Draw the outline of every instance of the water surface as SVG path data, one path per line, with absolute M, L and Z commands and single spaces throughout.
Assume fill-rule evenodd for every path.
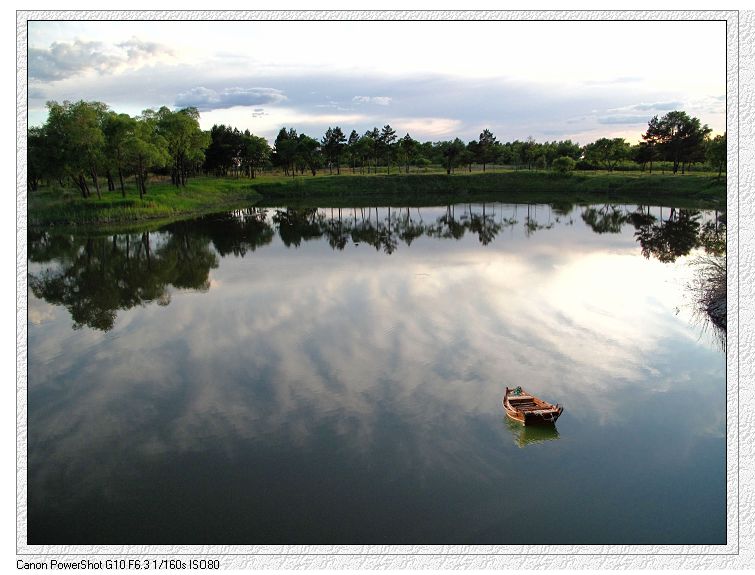
M 657 207 L 479 204 L 429 208 L 253 209 L 173 224 L 155 231 L 110 236 L 29 232 L 28 420 L 28 534 L 29 544 L 725 544 L 725 359 L 719 342 L 695 319 L 688 297 L 692 257 L 721 243 L 724 227 L 717 214 Z M 566 408 L 555 429 L 525 429 L 506 419 L 500 404 L 504 386 L 520 386 Z

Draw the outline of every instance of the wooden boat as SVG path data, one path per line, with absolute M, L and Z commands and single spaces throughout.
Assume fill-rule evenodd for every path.
M 513 389 L 506 387 L 505 394 L 503 398 L 503 407 L 508 417 L 524 425 L 553 425 L 563 411 L 563 406 L 555 405 L 546 402 L 526 392 L 520 387 Z

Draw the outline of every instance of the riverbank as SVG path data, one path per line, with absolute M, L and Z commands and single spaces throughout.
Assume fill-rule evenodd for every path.
M 715 176 L 694 174 L 676 175 L 632 173 L 578 172 L 562 175 L 551 172 L 522 170 L 496 173 L 419 174 L 365 176 L 340 175 L 328 177 L 284 179 L 261 182 L 254 187 L 262 197 L 260 205 L 279 205 L 283 203 L 311 203 L 332 206 L 373 205 L 400 202 L 405 205 L 432 205 L 461 202 L 498 201 L 517 203 L 540 203 L 569 202 L 573 203 L 616 202 L 718 209 L 726 209 L 726 178 L 716 180 Z
M 425 174 L 351 175 L 286 178 L 282 176 L 263 176 L 255 180 L 205 177 L 191 179 L 185 188 L 178 189 L 166 182 L 153 183 L 144 199 L 140 199 L 134 189 L 127 189 L 127 197 L 122 199 L 120 191 L 103 193 L 103 198 L 82 199 L 70 191 L 39 190 L 28 195 L 28 226 L 33 227 L 55 225 L 109 225 L 147 221 L 176 219 L 254 205 L 265 206 L 291 205 L 344 206 L 406 205 L 417 206 L 469 202 L 498 201 L 517 203 L 629 203 L 726 210 L 726 178 L 718 180 L 712 175 L 689 174 L 681 175 L 634 173 L 577 172 L 562 176 L 551 172 L 522 170 L 490 173 Z
M 64 191 L 44 189 L 28 194 L 28 227 L 56 225 L 115 225 L 140 222 L 166 222 L 187 217 L 243 207 L 256 203 L 262 198 L 252 187 L 250 180 L 238 180 L 215 178 L 196 178 L 189 181 L 186 187 L 179 189 L 167 182 L 156 182 L 151 184 L 146 195 L 140 199 L 134 185 L 126 185 L 126 198 L 122 197 L 120 190 L 113 192 L 103 192 L 101 200 L 95 196 L 85 199 L 75 194 L 73 190 Z

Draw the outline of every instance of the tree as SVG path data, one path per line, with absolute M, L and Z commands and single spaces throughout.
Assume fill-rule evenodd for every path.
M 527 165 L 528 169 L 532 169 L 535 159 L 539 154 L 538 145 L 530 135 L 525 142 L 521 143 L 521 147 L 519 149 L 521 156 L 521 162 Z
M 242 151 L 245 144 L 242 133 L 238 129 L 228 126 L 222 125 L 213 125 L 210 131 L 210 143 L 206 150 L 204 165 L 206 171 L 214 173 L 219 176 L 226 176 L 231 171 L 237 170 L 240 167 Z
M 456 140 L 439 142 L 437 146 L 442 154 L 443 160 L 443 164 L 446 169 L 448 175 L 450 175 L 456 166 L 458 166 L 461 160 L 463 152 L 465 151 L 466 147 L 462 141 L 458 138 L 454 139 Z
M 322 140 L 322 151 L 328 160 L 330 172 L 332 175 L 332 165 L 336 164 L 337 174 L 340 175 L 340 157 L 346 142 L 346 138 L 338 125 L 334 129 L 328 128 L 324 137 Z
M 708 141 L 706 147 L 706 158 L 707 160 L 713 168 L 718 170 L 717 178 L 720 178 L 723 169 L 726 164 L 727 156 L 727 137 L 725 132 L 723 135 L 716 135 L 713 139 Z
M 466 165 L 470 174 L 472 171 L 472 166 L 477 158 L 476 150 L 477 146 L 477 141 L 471 141 L 465 146 L 463 151 L 462 151 L 458 161 L 459 165 Z
M 380 132 L 375 126 L 373 129 L 366 132 L 363 137 L 368 142 L 369 146 L 372 156 L 374 163 L 374 170 L 376 174 L 377 172 L 378 158 L 380 150 Z M 369 172 L 369 165 L 368 167 L 368 174 Z
M 241 160 L 241 167 L 248 176 L 253 179 L 256 177 L 256 172 L 269 161 L 271 154 L 271 149 L 266 139 L 252 134 L 247 129 L 243 135 L 242 141 Z
M 646 154 L 648 158 L 650 172 L 652 175 L 652 170 L 653 160 L 658 156 L 663 139 L 663 128 L 657 114 L 649 121 L 647 130 L 642 136 L 647 148 Z
M 364 136 L 359 138 L 352 146 L 352 154 L 355 162 L 359 160 L 361 171 L 361 173 L 364 173 L 364 167 L 367 166 L 369 174 L 369 161 L 373 148 L 373 140 L 366 133 Z
M 631 156 L 634 162 L 640 165 L 642 170 L 645 171 L 645 166 L 649 163 L 651 168 L 650 170 L 652 174 L 652 163 L 656 153 L 654 146 L 646 141 L 645 142 L 641 142 L 637 145 L 631 147 Z
M 700 119 L 688 116 L 684 111 L 672 111 L 660 118 L 656 116 L 650 120 L 647 131 L 642 138 L 651 145 L 659 148 L 664 159 L 673 162 L 673 174 L 677 173 L 680 165 L 684 174 L 686 164 L 695 161 L 699 161 L 703 154 L 705 140 L 712 130 L 706 125 L 701 125 Z
M 123 172 L 124 166 L 124 147 L 127 139 L 133 132 L 137 121 L 126 114 L 118 114 L 111 112 L 105 116 L 103 128 L 105 139 L 105 144 L 106 154 L 110 164 L 116 172 L 118 176 L 122 197 L 126 197 Z
M 348 139 L 346 146 L 346 150 L 350 161 L 352 172 L 354 174 L 356 166 L 356 161 L 359 157 L 357 150 L 357 144 L 359 140 L 359 136 L 356 130 L 352 130 Z
M 296 130 L 292 128 L 288 130 L 284 127 L 279 131 L 274 144 L 274 150 L 273 154 L 274 162 L 283 167 L 287 176 L 290 170 L 292 178 L 295 176 L 294 163 L 296 157 L 298 144 L 298 138 Z
M 347 139 L 345 135 L 339 126 L 336 126 L 334 130 L 333 137 L 335 144 L 335 158 L 336 162 L 337 174 L 340 175 L 340 159 L 346 147 L 347 143 Z
M 487 163 L 493 161 L 494 157 L 496 138 L 490 130 L 484 129 L 482 133 L 479 136 L 479 146 L 477 150 L 478 160 L 483 166 L 483 172 L 485 171 Z
M 189 173 L 193 171 L 197 164 L 204 162 L 204 151 L 210 144 L 211 139 L 210 134 L 202 131 L 199 126 L 199 113 L 197 109 L 192 107 L 172 112 L 166 106 L 157 111 L 157 131 L 166 140 L 171 160 L 171 182 L 178 187 L 185 186 Z
M 151 110 L 147 110 L 142 116 L 136 120 L 131 131 L 124 140 L 122 145 L 124 166 L 134 174 L 137 187 L 141 200 L 147 192 L 146 183 L 149 169 L 155 167 L 163 167 L 172 160 L 168 150 L 168 144 L 164 137 L 156 131 L 156 119 Z
M 514 142 L 509 142 L 504 146 L 505 152 L 504 154 L 507 158 L 507 162 L 513 163 L 517 170 L 524 162 L 524 143 L 516 139 Z
M 566 140 L 564 141 L 559 141 L 556 145 L 556 157 L 566 156 L 571 158 L 576 161 L 581 157 L 582 150 L 578 143 L 574 143 L 570 140 Z
M 27 188 L 29 192 L 37 191 L 40 180 L 49 173 L 47 168 L 50 164 L 50 160 L 48 157 L 48 152 L 50 148 L 48 135 L 43 127 L 30 127 L 27 132 Z
M 392 129 L 390 125 L 386 124 L 383 128 L 378 139 L 380 146 L 381 153 L 386 159 L 389 175 L 390 173 L 390 168 L 392 160 L 393 150 L 393 145 L 396 140 L 396 135 L 395 130 Z
M 619 162 L 629 156 L 630 150 L 629 144 L 622 138 L 616 138 L 610 139 L 606 138 L 602 138 L 585 147 L 585 158 L 601 165 L 610 172 L 614 169 Z
M 62 105 L 52 101 L 47 103 L 48 109 L 48 119 L 46 125 L 46 133 L 52 138 L 51 143 L 59 148 L 56 156 L 66 172 L 80 189 L 83 199 L 91 196 L 85 176 L 91 177 L 98 197 L 101 197 L 98 174 L 105 161 L 105 137 L 102 129 L 103 119 L 108 110 L 104 103 L 79 101 L 75 103 L 65 101 Z
M 398 142 L 398 146 L 401 160 L 403 160 L 407 175 L 409 172 L 409 165 L 416 155 L 418 141 L 414 140 L 408 133 Z
M 483 163 L 483 159 L 481 155 L 480 148 L 481 150 L 480 143 L 476 140 L 472 140 L 468 142 L 464 155 L 464 163 L 468 164 L 468 169 L 470 173 L 472 170 L 472 163 L 475 162 L 479 163 Z
M 320 142 L 304 134 L 300 134 L 298 138 L 297 157 L 297 162 L 301 167 L 302 173 L 304 167 L 308 168 L 311 172 L 312 176 L 315 176 L 318 168 L 322 167 L 322 160 Z

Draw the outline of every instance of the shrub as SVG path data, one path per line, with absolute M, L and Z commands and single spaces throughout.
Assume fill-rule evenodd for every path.
M 565 174 L 570 172 L 574 169 L 576 164 L 575 160 L 570 157 L 566 156 L 562 156 L 553 160 L 552 165 L 553 169 L 560 173 Z

